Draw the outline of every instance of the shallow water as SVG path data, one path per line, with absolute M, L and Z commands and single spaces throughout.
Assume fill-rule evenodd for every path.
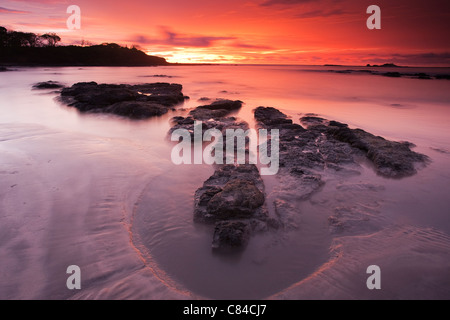
M 340 74 L 327 72 L 331 67 L 253 66 L 199 66 L 195 67 L 119 68 L 25 68 L 0 74 L 0 224 L 1 298 L 135 298 L 162 299 L 200 297 L 224 299 L 267 298 L 419 298 L 450 297 L 450 229 L 448 187 L 450 180 L 450 89 L 448 80 L 423 80 L 360 74 Z M 169 158 L 173 144 L 167 138 L 169 118 L 205 102 L 198 102 L 201 97 L 239 99 L 246 103 L 237 116 L 254 125 L 252 109 L 260 105 L 277 107 L 291 116 L 296 123 L 304 113 L 315 113 L 393 140 L 408 140 L 416 145 L 415 151 L 428 155 L 432 162 L 412 177 L 396 180 L 377 176 L 368 162 L 360 161 L 357 175 L 324 172 L 325 186 L 308 201 L 299 201 L 292 195 L 286 199 L 296 210 L 289 218 L 288 229 L 254 236 L 245 251 L 237 256 L 219 256 L 210 251 L 212 227 L 192 223 L 193 194 L 214 171 L 207 165 L 174 165 Z M 67 85 L 82 81 L 109 83 L 175 82 L 183 85 L 183 93 L 191 97 L 179 110 L 160 117 L 142 121 L 132 121 L 109 115 L 82 115 L 72 108 L 60 105 L 53 90 L 36 91 L 31 88 L 34 83 L 49 80 L 59 81 Z M 77 263 L 83 271 L 83 289 L 75 294 L 65 288 L 65 267 Z M 365 288 L 366 267 L 378 263 L 382 268 L 384 290 L 374 293 Z M 281 185 L 276 177 L 264 176 L 269 211 Z M 329 217 L 339 215 L 345 227 L 342 231 L 329 224 Z M 414 69 L 414 71 L 450 73 L 448 69 Z M 406 268 L 409 275 L 399 277 Z

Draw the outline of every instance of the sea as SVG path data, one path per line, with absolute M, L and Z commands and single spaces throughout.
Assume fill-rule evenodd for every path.
M 427 68 L 249 65 L 174 65 L 153 67 L 19 67 L 0 74 L 0 299 L 347 299 L 450 299 L 450 80 L 436 78 L 450 73 L 450 68 Z M 411 177 L 392 179 L 377 175 L 370 161 L 359 161 L 359 174 L 340 176 L 324 173 L 325 186 L 308 200 L 298 200 L 293 193 L 285 197 L 292 208 L 287 228 L 254 235 L 243 252 L 237 255 L 220 255 L 211 250 L 213 226 L 193 222 L 194 193 L 214 171 L 213 166 L 205 164 L 177 165 L 171 161 L 170 119 L 215 99 L 242 100 L 244 106 L 235 116 L 256 128 L 253 111 L 258 106 L 274 107 L 285 113 L 296 123 L 307 114 L 341 122 L 390 140 L 411 142 L 416 152 L 427 155 L 430 161 Z M 82 113 L 58 101 L 58 90 L 33 90 L 33 84 L 51 80 L 70 86 L 78 82 L 129 84 L 166 82 L 182 84 L 187 100 L 165 115 L 145 120 L 131 120 L 112 115 Z M 280 186 L 276 176 L 263 176 L 269 210 L 274 210 L 271 196 Z M 81 289 L 69 289 L 67 267 L 78 265 L 81 271 Z M 380 266 L 382 289 L 370 289 L 367 282 L 371 265 Z M 341 225 L 332 224 L 337 217 Z M 433 78 L 420 77 L 424 73 Z

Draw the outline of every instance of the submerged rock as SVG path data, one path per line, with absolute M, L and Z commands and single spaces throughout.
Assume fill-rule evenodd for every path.
M 441 79 L 450 80 L 450 74 L 439 74 L 434 77 L 437 79 Z
M 123 102 L 118 102 L 102 110 L 102 111 L 126 117 L 133 119 L 144 119 L 155 116 L 160 116 L 168 112 L 168 108 L 159 104 L 140 101 L 121 101 Z
M 159 83 L 132 85 L 120 84 L 98 84 L 95 82 L 81 82 L 75 84 L 71 87 L 65 88 L 61 91 L 61 100 L 65 103 L 76 108 L 82 112 L 110 113 L 135 119 L 143 119 L 164 114 L 172 107 L 182 102 L 187 98 L 182 93 L 182 86 L 178 84 Z
M 64 87 L 64 85 L 56 81 L 47 81 L 45 82 L 40 82 L 33 85 L 33 88 L 36 89 L 59 89 Z
M 239 110 L 242 106 L 243 102 L 239 100 L 234 100 L 236 101 L 225 99 L 219 99 L 215 101 L 208 105 L 199 106 L 198 108 L 200 109 L 215 110 L 225 110 L 230 111 Z
M 199 107 L 193 110 L 189 113 L 190 117 L 191 117 L 197 120 L 205 120 L 221 118 L 227 116 L 230 112 L 229 110 L 223 109 L 212 110 L 208 109 L 203 109 Z
M 238 250 L 242 250 L 248 243 L 250 238 L 251 232 L 251 228 L 249 223 L 245 221 L 239 220 L 233 221 L 224 221 L 218 222 L 215 226 L 212 244 L 212 248 L 215 250 L 236 252 L 234 251 Z
M 390 77 L 398 78 L 402 76 L 402 74 L 398 72 L 385 72 L 387 73 L 382 73 L 383 76 Z

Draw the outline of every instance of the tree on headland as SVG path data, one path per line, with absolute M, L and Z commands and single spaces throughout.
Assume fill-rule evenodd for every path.
M 41 35 L 40 38 L 47 42 L 47 46 L 54 47 L 56 46 L 57 42 L 60 42 L 61 40 L 61 38 L 55 33 L 46 33 L 48 34 Z
M 6 46 L 7 34 L 7 29 L 3 27 L 0 26 L 0 48 L 4 47 Z
M 122 47 L 118 44 L 114 43 L 102 43 L 101 46 L 109 48 L 116 49 L 117 49 Z
M 87 47 L 92 46 L 95 44 L 90 41 L 83 39 L 82 39 L 80 44 L 82 48 L 83 47 Z
M 49 33 L 42 35 L 38 35 L 33 33 L 27 32 L 13 31 L 9 31 L 5 28 L 0 26 L 0 47 L 9 47 L 13 48 L 24 47 L 55 47 L 57 43 L 61 41 L 61 38 L 55 33 Z
M 0 38 L 1 46 L 6 47 L 35 47 L 40 45 L 40 41 L 39 36 L 33 33 L 18 32 L 14 31 L 10 31 L 4 32 L 3 28 L 0 32 L 1 33 Z
M 164 58 L 148 55 L 144 52 L 135 48 L 130 48 L 114 43 L 104 43 L 100 45 L 93 45 L 83 39 L 81 46 L 71 45 L 57 45 L 62 39 L 55 33 L 48 33 L 41 35 L 30 33 L 8 30 L 4 27 L 0 27 L 0 65 L 20 65 L 73 66 L 148 66 L 167 65 L 168 63 Z

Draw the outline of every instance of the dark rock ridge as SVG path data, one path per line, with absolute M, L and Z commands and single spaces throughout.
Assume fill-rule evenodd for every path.
M 220 251 L 238 251 L 244 249 L 248 242 L 252 233 L 257 232 L 265 231 L 273 227 L 278 227 L 277 219 L 269 217 L 265 202 L 264 185 L 258 170 L 256 166 L 252 164 L 245 164 L 243 165 L 222 165 L 218 166 L 213 175 L 204 182 L 203 186 L 195 192 L 194 205 L 194 221 L 198 223 L 214 224 L 215 226 L 212 244 L 212 249 Z
M 64 87 L 64 85 L 56 81 L 47 81 L 45 82 L 40 82 L 33 85 L 33 88 L 36 89 L 59 89 Z
M 74 84 L 72 87 L 61 89 L 61 100 L 68 105 L 77 108 L 80 112 L 103 113 L 110 113 L 134 119 L 143 119 L 155 116 L 159 116 L 168 112 L 171 108 L 187 99 L 182 93 L 182 86 L 178 84 L 160 83 L 142 84 L 136 85 L 118 84 L 98 84 L 95 82 L 83 82 Z
M 208 120 L 212 119 L 217 121 L 222 120 L 222 118 L 229 115 L 233 112 L 239 110 L 242 106 L 242 101 L 236 100 L 236 101 L 224 99 L 219 99 L 207 105 L 198 106 L 195 110 L 190 111 L 189 116 L 196 120 Z
M 426 164 L 428 158 L 411 150 L 412 143 L 390 141 L 359 129 L 350 129 L 348 125 L 335 121 L 330 121 L 313 114 L 307 114 L 299 120 L 305 128 L 289 130 L 285 126 L 289 119 L 284 114 L 273 108 L 258 107 L 255 111 L 255 117 L 261 127 L 269 129 L 274 128 L 280 128 L 279 155 L 279 162 L 280 168 L 276 177 L 278 184 L 272 190 L 266 201 L 270 209 L 272 205 L 278 220 L 278 224 L 285 229 L 297 228 L 296 218 L 299 214 L 298 203 L 309 199 L 323 187 L 325 183 L 324 177 L 346 181 L 348 177 L 361 174 L 361 168 L 356 160 L 365 157 L 372 162 L 377 173 L 387 178 L 400 178 L 410 176 L 416 173 L 416 164 Z M 358 230 L 376 230 L 377 210 L 357 203 L 350 206 L 337 207 L 334 214 L 329 217 L 328 221 L 331 232 L 340 232 L 351 229 L 353 225 L 358 225 Z M 362 185 L 356 185 L 356 190 L 363 187 L 369 190 L 375 189 L 379 190 L 380 186 Z M 345 183 L 342 188 L 337 187 L 337 192 L 344 192 Z M 351 183 L 348 188 L 353 188 Z
M 296 130 L 300 132 L 305 131 L 304 128 L 297 124 L 294 124 L 292 120 L 288 118 L 285 114 L 276 109 L 272 107 L 257 107 L 254 112 L 255 119 L 266 127 L 271 129 L 292 130 Z
M 284 113 L 272 107 L 259 107 L 254 110 L 254 116 L 257 121 L 262 128 L 271 129 L 278 129 L 280 134 L 280 148 L 283 148 L 287 145 L 283 144 L 288 142 L 296 139 L 294 138 L 305 131 L 305 130 L 301 125 L 293 123 L 293 121 L 287 117 Z
M 359 155 L 365 156 L 372 161 L 378 174 L 392 178 L 400 178 L 413 175 L 417 172 L 416 165 L 426 163 L 428 158 L 424 155 L 415 152 L 410 149 L 413 145 L 411 143 L 390 141 L 381 137 L 375 136 L 361 129 L 351 129 L 345 124 L 335 121 L 330 121 L 316 116 L 310 115 L 300 118 L 300 122 L 308 128 L 296 128 L 291 130 L 272 122 L 278 119 L 288 119 L 271 108 L 258 107 L 255 111 L 255 117 L 261 125 L 267 128 L 281 128 L 280 133 L 280 167 L 288 168 L 291 173 L 304 172 L 313 169 L 317 170 L 332 169 L 339 171 L 345 169 L 346 165 L 351 164 L 355 165 L 354 156 Z
M 393 67 L 402 68 L 402 67 L 397 65 L 393 63 L 386 63 L 382 65 L 376 65 L 376 64 L 371 66 L 370 64 L 367 64 L 368 67 Z
M 279 170 L 276 178 L 280 181 L 280 189 L 276 190 L 274 203 L 281 203 L 285 200 L 294 198 L 300 200 L 305 200 L 312 196 L 315 192 L 319 191 L 324 184 L 321 173 L 327 167 L 328 163 L 336 169 L 340 168 L 340 164 L 345 160 L 352 161 L 345 153 L 350 152 L 325 140 L 320 130 L 310 129 L 306 130 L 303 126 L 296 124 L 283 113 L 272 107 L 259 107 L 254 110 L 255 118 L 262 129 L 279 129 Z M 321 119 L 309 115 L 307 119 L 315 123 Z M 339 156 L 336 153 L 336 149 L 340 151 Z
M 336 126 L 329 125 L 327 133 L 334 138 L 340 141 L 348 143 L 351 146 L 364 152 L 368 159 L 372 161 L 375 166 L 377 173 L 385 177 L 400 178 L 410 176 L 417 173 L 416 164 L 425 163 L 428 161 L 428 157 L 424 155 L 415 152 L 409 149 L 415 145 L 408 142 L 402 142 L 390 141 L 378 136 L 373 135 L 361 129 L 349 129 L 346 125 L 340 124 Z
M 279 182 L 270 193 L 269 201 L 265 194 L 263 182 L 256 166 L 248 164 L 242 165 L 227 164 L 216 166 L 214 174 L 195 192 L 194 203 L 194 222 L 214 225 L 212 248 L 218 252 L 242 250 L 247 245 L 252 234 L 272 229 L 296 227 L 294 215 L 299 215 L 294 201 L 306 201 L 323 188 L 325 172 L 344 178 L 360 173 L 361 168 L 355 159 L 365 157 L 372 161 L 378 174 L 386 177 L 397 178 L 409 176 L 416 173 L 416 163 L 426 163 L 428 157 L 411 151 L 411 143 L 390 141 L 373 135 L 360 129 L 350 129 L 347 124 L 332 120 L 328 120 L 313 114 L 307 114 L 299 120 L 302 125 L 294 123 L 290 118 L 280 111 L 271 107 L 259 107 L 254 110 L 254 115 L 260 128 L 279 130 L 279 170 L 277 176 Z M 239 122 L 233 117 L 227 116 L 234 110 L 239 109 L 243 102 L 238 101 L 222 100 L 192 110 L 187 117 L 176 117 L 171 120 L 174 124 L 171 130 L 183 128 L 193 132 L 195 119 L 205 121 L 202 129 L 217 128 L 223 133 L 226 128 L 249 128 L 245 122 Z M 340 220 L 336 218 L 329 221 L 330 225 L 338 225 Z M 273 207 L 273 211 L 268 211 L 268 201 Z M 354 213 L 345 211 L 349 216 Z
M 161 74 L 156 74 L 152 75 L 143 75 L 139 77 L 149 77 L 164 78 L 173 78 L 174 76 L 167 75 Z
M 215 101 L 208 105 L 199 106 L 198 108 L 202 109 L 213 110 L 229 110 L 227 111 L 239 110 L 242 106 L 243 102 L 239 100 L 234 100 L 236 101 L 224 99 L 219 99 Z
M 271 226 L 276 226 L 276 219 L 270 219 L 265 203 L 264 186 L 259 171 L 255 165 L 251 164 L 236 165 L 232 164 L 217 164 L 214 174 L 204 182 L 203 186 L 196 191 L 194 199 L 194 213 L 193 218 L 196 223 L 214 224 L 212 247 L 214 251 L 225 252 L 238 252 L 244 249 L 253 233 L 266 230 Z M 175 117 L 171 120 L 173 125 L 169 132 L 170 133 L 177 129 L 185 129 L 193 133 L 195 120 L 202 121 L 202 132 L 212 128 L 220 130 L 225 140 L 226 129 L 248 129 L 248 124 L 228 115 L 242 107 L 242 101 L 218 99 L 210 104 L 200 106 L 190 111 L 188 117 Z
M 224 135 L 226 130 L 227 129 L 241 129 L 246 130 L 249 128 L 247 123 L 239 120 L 235 117 L 229 115 L 242 107 L 243 101 L 235 100 L 237 101 L 222 99 L 218 99 L 210 104 L 200 106 L 190 111 L 187 117 L 178 116 L 171 119 L 172 125 L 171 129 L 169 130 L 169 134 L 178 129 L 186 129 L 192 133 L 194 130 L 194 123 L 196 120 L 202 122 L 202 133 L 209 129 L 219 129 Z
M 450 80 L 450 75 L 446 74 L 417 72 L 408 72 L 388 71 L 384 72 L 379 70 L 357 69 L 346 69 L 344 70 L 326 70 L 331 73 L 346 74 L 361 74 L 376 75 L 394 78 L 408 78 L 415 79 L 430 80 L 434 79 L 439 80 L 443 79 Z M 309 72 L 324 72 L 321 70 L 306 70 Z M 402 69 L 403 71 L 408 69 Z M 376 66 L 370 66 L 373 67 L 378 67 Z M 401 68 L 400 66 L 396 68 Z

